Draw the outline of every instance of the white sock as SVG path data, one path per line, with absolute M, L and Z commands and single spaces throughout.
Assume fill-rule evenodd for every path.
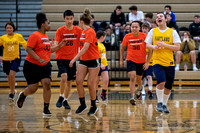
M 196 68 L 196 64 L 193 64 L 193 68 Z
M 64 98 L 64 94 L 60 94 L 60 96 Z
M 161 90 L 156 88 L 157 101 L 158 103 L 162 103 L 163 101 L 163 99 L 164 89 Z
M 176 64 L 176 68 L 179 68 L 179 64 Z
M 152 86 L 147 87 L 150 88 L 148 89 L 152 91 Z
M 68 101 L 67 100 L 69 99 L 64 97 L 64 100 Z
M 167 104 L 170 94 L 168 95 L 164 94 L 163 97 L 163 105 L 167 105 Z

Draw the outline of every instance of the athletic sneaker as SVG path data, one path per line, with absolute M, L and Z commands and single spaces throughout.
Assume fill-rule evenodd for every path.
M 163 112 L 163 104 L 161 103 L 157 103 L 156 110 L 158 112 Z
M 134 96 L 134 99 L 139 99 L 140 98 L 142 94 L 142 90 L 137 89 Z
M 56 107 L 60 108 L 61 106 L 62 108 L 64 98 L 61 96 L 59 96 L 59 98 L 56 104 Z
M 129 101 L 132 105 L 136 105 L 136 101 L 133 96 Z
M 25 97 L 23 92 L 20 92 L 18 96 L 18 98 L 16 102 L 19 109 L 20 108 L 22 107 L 25 100 L 26 96 Z
M 50 109 L 44 109 L 43 112 L 44 117 L 46 115 L 52 115 L 50 111 L 48 110 Z
M 106 102 L 107 98 L 106 97 L 106 93 L 103 93 L 102 91 L 101 95 L 102 101 Z
M 91 106 L 89 111 L 88 114 L 89 115 L 95 115 L 98 110 L 97 106 Z
M 166 105 L 163 105 L 163 112 L 166 113 L 170 113 L 170 111 L 168 110 Z
M 152 90 L 148 90 L 149 97 L 153 97 L 153 95 Z
M 67 109 L 71 109 L 71 108 L 68 103 L 67 100 L 64 100 L 63 103 L 62 103 L 66 110 Z
M 87 110 L 87 106 L 86 105 L 84 106 L 80 105 L 76 111 L 77 114 L 81 114 L 83 111 Z
M 12 100 L 14 100 L 17 93 L 17 90 L 14 90 L 14 94 L 10 93 L 9 95 L 9 99 Z

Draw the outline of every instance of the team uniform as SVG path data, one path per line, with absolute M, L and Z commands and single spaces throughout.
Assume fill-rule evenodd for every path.
M 166 82 L 165 84 L 165 88 L 170 89 L 172 89 L 175 73 L 175 69 L 174 54 L 172 50 L 164 48 L 159 48 L 158 50 L 154 50 L 152 55 L 153 61 L 153 71 L 155 75 L 157 80 L 157 84 L 161 83 L 162 82 Z M 145 41 L 146 43 L 156 45 L 156 43 L 162 41 L 169 45 L 173 45 L 173 43 L 181 43 L 180 38 L 177 32 L 174 30 L 170 28 L 166 28 L 168 29 L 161 31 L 158 27 L 153 29 L 149 32 Z
M 57 31 L 55 37 L 55 42 L 56 40 L 59 44 L 63 39 L 67 40 L 66 45 L 61 48 L 55 52 L 55 54 L 57 61 L 57 65 L 59 69 L 58 76 L 60 78 L 62 73 L 67 73 L 68 75 L 68 81 L 73 80 L 75 79 L 76 71 L 76 63 L 74 63 L 72 68 L 69 67 L 69 64 L 72 59 L 77 55 L 78 51 L 79 44 L 80 42 L 80 37 L 82 32 L 81 28 L 78 27 L 74 25 L 72 30 L 69 30 L 65 27 L 67 26 L 61 26 Z
M 132 71 L 136 71 L 136 74 L 141 76 L 142 75 L 144 71 L 143 66 L 146 61 L 146 43 L 144 41 L 146 37 L 146 34 L 141 32 L 138 33 L 140 34 L 136 37 L 132 35 L 134 34 L 130 33 L 128 33 L 124 38 L 122 44 L 123 45 L 127 46 L 127 59 L 126 57 L 127 63 L 127 70 L 128 72 Z
M 101 65 L 102 63 L 105 67 L 105 69 L 100 68 L 100 70 L 98 76 L 101 76 L 101 73 L 104 71 L 108 71 L 108 65 L 106 55 L 106 49 L 104 45 L 105 44 L 99 43 L 98 44 L 98 48 L 100 55 L 101 61 Z
M 90 45 L 87 51 L 82 55 L 80 59 L 80 63 L 79 64 L 83 65 L 89 68 L 95 68 L 100 67 L 100 55 L 98 49 L 98 45 L 95 31 L 90 27 L 91 28 L 87 28 L 89 29 L 83 31 L 80 39 L 80 49 L 82 49 L 84 45 L 85 41 L 86 42 L 90 43 Z
M 164 91 L 166 88 L 166 91 L 171 90 L 174 81 L 175 71 L 174 55 L 173 50 L 167 49 L 169 48 L 160 47 L 156 50 L 153 50 L 153 56 L 152 54 L 153 60 L 153 71 L 156 77 L 157 81 L 157 85 L 163 82 L 165 82 L 164 88 L 162 89 L 160 89 L 156 88 L 157 100 L 157 102 L 156 111 L 160 112 L 169 113 L 169 111 L 167 108 L 167 102 L 170 95 L 169 94 L 165 94 Z M 165 30 L 160 30 L 158 27 L 153 29 L 149 32 L 145 41 L 147 44 L 151 44 L 155 45 L 159 42 L 163 41 L 165 44 L 170 45 L 174 45 L 175 43 L 180 44 L 181 42 L 180 38 L 177 32 L 174 30 L 170 28 L 166 28 Z
M 42 79 L 47 78 L 51 78 L 51 67 L 52 67 L 50 62 L 51 52 L 50 43 L 49 39 L 47 35 L 39 32 L 40 31 L 36 31 L 30 35 L 28 39 L 27 46 L 32 48 L 35 53 L 42 59 L 43 59 L 47 62 L 46 64 L 42 64 L 37 60 L 32 57 L 28 54 L 27 55 L 26 59 L 24 63 L 24 70 L 23 70 L 25 78 L 26 78 L 27 82 L 28 85 L 38 83 Z
M 19 68 L 21 60 L 21 56 L 19 44 L 21 44 L 25 50 L 26 48 L 27 42 L 26 42 L 21 34 L 15 33 L 13 34 L 15 35 L 11 35 L 13 36 L 7 34 L 0 37 L 0 46 L 3 46 L 3 70 L 8 76 L 11 69 L 12 70 L 16 72 L 20 71 L 19 70 Z

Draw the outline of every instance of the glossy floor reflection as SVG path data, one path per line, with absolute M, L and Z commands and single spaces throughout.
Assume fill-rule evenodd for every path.
M 138 99 L 136 107 L 129 104 L 128 100 L 130 96 L 128 88 L 110 88 L 109 95 L 109 100 L 107 104 L 101 101 L 98 105 L 99 110 L 95 116 L 88 116 L 87 113 L 89 109 L 80 115 L 75 114 L 75 110 L 76 110 L 79 104 L 76 89 L 72 90 L 69 100 L 72 110 L 65 110 L 63 107 L 58 109 L 55 105 L 59 94 L 58 89 L 52 89 L 52 96 L 50 108 L 52 113 L 52 118 L 43 118 L 42 115 L 43 104 L 42 95 L 42 91 L 41 89 L 35 94 L 31 96 L 28 96 L 22 109 L 18 109 L 14 104 L 9 103 L 8 96 L 8 89 L 1 89 L 0 94 L 0 132 L 48 132 L 78 132 L 91 133 L 102 132 L 106 133 L 113 132 L 111 133 L 126 132 L 134 133 L 137 132 L 155 132 L 159 133 L 166 132 L 168 133 L 173 132 L 177 133 L 188 132 L 193 133 L 200 132 L 200 90 L 197 88 L 191 87 L 179 89 L 177 88 L 174 92 L 169 101 L 168 106 L 171 113 L 168 115 L 161 113 L 155 112 L 156 102 L 155 94 L 153 99 L 149 99 L 148 95 L 142 97 L 139 101 Z M 88 92 L 86 92 L 87 102 L 88 108 L 90 104 Z M 18 89 L 18 92 L 22 89 Z

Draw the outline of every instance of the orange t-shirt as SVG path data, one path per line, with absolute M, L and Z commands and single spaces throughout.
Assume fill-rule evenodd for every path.
M 45 34 L 43 34 L 37 31 L 36 31 L 30 35 L 28 39 L 27 46 L 27 47 L 31 47 L 36 54 L 42 59 L 44 59 L 47 63 L 50 62 L 51 53 L 50 42 L 48 36 Z M 28 54 L 27 53 L 26 60 L 34 64 L 41 66 L 45 65 L 47 64 L 42 64 L 37 60 L 32 57 Z
M 95 31 L 91 28 L 86 29 L 88 30 L 83 31 L 80 39 L 80 49 L 82 49 L 84 45 L 85 41 L 86 42 L 90 43 L 90 45 L 87 51 L 81 56 L 81 60 L 92 60 L 100 58 L 100 55 L 98 49 L 98 45 Z
M 79 42 L 80 44 L 80 38 L 82 31 L 82 29 L 76 26 L 75 27 L 74 25 L 72 30 L 68 30 L 65 26 L 60 27 L 56 32 L 55 39 L 55 41 L 57 41 L 59 43 L 64 39 L 68 40 L 67 41 L 66 45 L 61 48 L 55 52 L 56 59 L 62 59 L 71 60 L 75 57 L 78 52 Z
M 122 45 L 126 45 L 127 47 L 127 59 L 125 60 L 129 60 L 132 61 L 136 63 L 145 63 L 146 61 L 146 43 L 144 42 L 146 37 L 146 34 L 141 32 L 139 32 L 139 35 L 135 37 L 132 33 L 130 33 L 126 34 L 123 40 Z

